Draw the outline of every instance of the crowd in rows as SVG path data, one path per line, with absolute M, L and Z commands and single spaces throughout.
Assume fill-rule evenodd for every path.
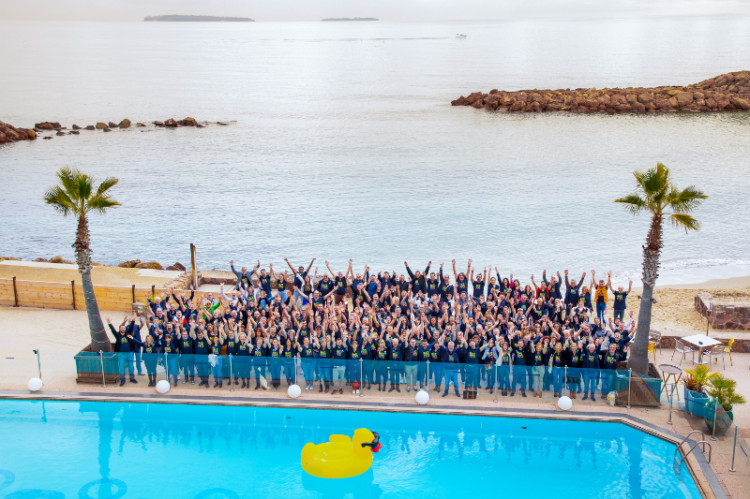
M 524 286 L 511 274 L 504 278 L 496 267 L 473 269 L 471 259 L 465 272 L 457 271 L 455 259 L 449 273 L 441 262 L 437 274 L 429 262 L 424 271 L 413 271 L 405 261 L 405 273 L 387 272 L 372 273 L 367 266 L 362 273 L 354 273 L 351 259 L 346 270 L 335 272 L 326 261 L 322 276 L 314 263 L 296 268 L 285 259 L 290 271 L 275 274 L 273 266 L 237 269 L 229 262 L 237 281 L 231 288 L 196 299 L 194 291 L 150 297 L 146 315 L 127 317 L 117 328 L 108 320 L 118 353 L 121 385 L 146 368 L 150 386 L 155 385 L 157 364 L 163 365 L 172 384 L 189 383 L 207 387 L 212 376 L 216 389 L 232 382 L 245 388 L 268 388 L 268 380 L 277 389 L 283 379 L 289 385 L 304 379 L 304 389 L 332 393 L 343 393 L 345 387 L 358 395 L 362 390 L 397 391 L 433 387 L 447 397 L 451 387 L 457 396 L 475 393 L 479 387 L 504 395 L 542 396 L 542 391 L 550 389 L 559 397 L 565 387 L 574 399 L 577 393 L 594 400 L 599 389 L 604 396 L 613 388 L 615 368 L 625 359 L 635 331 L 635 323 L 625 304 L 632 286 L 613 288 L 610 271 L 604 281 L 591 270 L 589 286 L 584 271 L 579 280 L 569 278 L 568 271 L 548 276 L 544 270 L 538 283 L 533 274 Z M 607 313 L 609 293 L 614 295 L 613 315 Z

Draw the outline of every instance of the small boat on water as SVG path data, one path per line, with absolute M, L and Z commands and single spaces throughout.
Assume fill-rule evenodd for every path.
M 456 33 L 456 38 L 459 39 L 463 39 L 467 38 L 467 35 L 465 34 L 458 33 L 457 35 Z

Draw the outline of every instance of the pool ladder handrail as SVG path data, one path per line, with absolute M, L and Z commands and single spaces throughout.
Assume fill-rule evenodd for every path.
M 706 437 L 704 432 L 700 430 L 693 430 L 687 434 L 677 446 L 675 450 L 675 459 L 677 456 L 677 454 L 683 444 L 689 440 L 691 435 L 696 434 L 701 434 L 702 438 L 701 440 L 691 445 L 689 450 L 684 457 L 687 458 L 687 455 L 699 444 L 704 444 L 701 450 L 705 453 L 705 444 L 708 443 L 710 448 L 710 443 L 705 440 Z M 709 461 L 710 463 L 710 456 Z
M 702 450 L 705 455 L 705 444 L 708 444 L 709 448 L 708 461 L 709 465 L 711 463 L 712 449 L 711 443 L 707 441 L 703 440 L 702 441 L 696 442 L 692 445 L 689 451 L 685 454 L 684 459 L 685 460 L 686 460 L 690 453 L 697 448 L 699 444 L 704 444 L 703 450 Z

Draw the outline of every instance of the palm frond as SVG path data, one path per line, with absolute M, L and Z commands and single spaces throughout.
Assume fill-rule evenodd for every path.
M 109 208 L 122 205 L 113 199 L 109 196 L 105 195 L 93 195 L 88 201 L 87 205 L 89 210 L 95 210 L 101 213 L 105 213 Z
M 90 197 L 92 189 L 92 178 L 85 174 L 79 172 L 79 174 L 76 178 L 78 195 L 79 195 L 79 200 L 84 202 Z
M 118 183 L 119 179 L 115 177 L 107 177 L 100 183 L 96 192 L 96 196 L 101 195 Z
M 669 196 L 669 200 L 668 204 L 675 213 L 688 213 L 693 211 L 701 204 L 702 200 L 709 198 L 704 192 L 699 190 L 694 186 L 690 186 L 680 191 L 675 187 L 673 185 Z
M 44 195 L 44 199 L 45 203 L 50 205 L 57 211 L 66 217 L 71 211 L 75 211 L 76 204 L 72 201 L 64 189 L 59 186 L 55 186 L 47 190 Z
M 68 167 L 63 167 L 57 172 L 57 176 L 63 189 L 64 189 L 70 199 L 76 203 L 78 203 L 80 199 L 79 198 L 77 184 L 77 178 L 80 174 L 80 171 L 76 169 L 72 169 Z
M 670 215 L 670 219 L 675 227 L 681 227 L 685 228 L 686 232 L 693 230 L 699 230 L 701 225 L 699 221 L 693 217 L 689 215 L 681 213 L 674 213 Z
M 619 203 L 626 204 L 625 209 L 630 213 L 635 215 L 647 209 L 647 202 L 641 197 L 638 194 L 634 193 L 629 195 L 622 198 L 615 199 L 614 202 Z

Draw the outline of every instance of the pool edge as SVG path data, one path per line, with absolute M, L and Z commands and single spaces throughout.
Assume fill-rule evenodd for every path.
M 211 396 L 198 397 L 187 395 L 111 394 L 103 395 L 98 393 L 76 392 L 54 392 L 32 393 L 24 391 L 0 391 L 0 399 L 15 400 L 47 400 L 66 401 L 156 403 L 199 405 L 243 406 L 332 410 L 351 410 L 381 412 L 400 412 L 434 414 L 502 417 L 522 417 L 532 419 L 544 419 L 598 422 L 621 423 L 677 446 L 683 437 L 671 431 L 628 414 L 515 408 L 502 407 L 466 408 L 436 405 L 423 406 L 401 403 L 377 404 L 364 401 L 355 403 L 338 401 L 334 403 L 322 400 L 312 400 L 304 401 L 286 398 L 264 398 Z M 702 452 L 693 452 L 686 459 L 684 447 L 679 447 L 678 450 L 702 497 L 709 499 L 728 499 L 715 473 Z

